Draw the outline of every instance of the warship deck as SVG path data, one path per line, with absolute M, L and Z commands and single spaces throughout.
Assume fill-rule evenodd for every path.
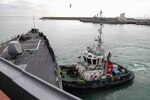
M 53 52 L 52 48 L 50 46 L 51 50 L 49 50 L 45 41 L 43 37 L 38 36 L 38 34 L 29 32 L 27 33 L 30 34 L 31 38 L 27 40 L 23 41 L 20 41 L 20 43 L 23 49 L 23 53 L 20 55 L 18 55 L 15 59 L 11 57 L 8 53 L 8 44 L 10 41 L 19 39 L 19 36 L 17 39 L 17 37 L 11 40 L 0 45 L 0 57 L 1 57 L 13 63 L 24 70 L 34 75 L 35 75 L 45 81 L 53 85 L 58 87 L 58 85 L 56 81 L 56 78 L 57 76 L 55 72 L 55 67 L 57 66 L 57 62 L 54 58 L 53 59 L 54 55 L 52 56 L 51 52 Z

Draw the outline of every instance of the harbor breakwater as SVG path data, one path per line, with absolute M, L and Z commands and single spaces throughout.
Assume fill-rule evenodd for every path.
M 145 25 L 150 25 L 150 20 L 148 19 L 138 19 L 130 18 L 126 18 L 126 20 L 121 21 L 117 19 L 119 18 L 115 17 L 105 17 L 101 18 L 95 17 L 43 17 L 39 19 L 44 20 L 78 20 L 82 22 L 91 23 L 100 23 L 101 21 L 106 24 L 130 24 Z

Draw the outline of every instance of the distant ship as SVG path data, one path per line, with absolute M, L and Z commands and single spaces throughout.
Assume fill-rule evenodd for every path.
M 94 40 L 97 42 L 97 46 L 96 46 L 92 48 L 91 47 L 87 47 L 87 49 L 83 54 L 83 55 L 78 57 L 79 61 L 78 60 L 77 64 L 69 65 L 59 65 L 59 66 L 58 70 L 61 76 L 62 81 L 63 89 L 70 92 L 81 91 L 89 91 L 101 88 L 105 88 L 116 87 L 120 84 L 126 83 L 132 81 L 135 77 L 134 73 L 122 66 L 116 63 L 111 61 L 111 54 L 110 52 L 106 58 L 104 49 L 102 49 L 102 41 L 101 37 L 102 31 L 102 23 L 101 21 L 99 32 L 100 33 L 97 39 Z

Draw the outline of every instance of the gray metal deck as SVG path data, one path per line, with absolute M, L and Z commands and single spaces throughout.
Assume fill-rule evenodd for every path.
M 31 74 L 27 72 L 15 65 L 4 59 L 0 57 L 0 89 L 6 93 L 11 99 L 24 100 L 34 100 L 38 99 L 43 100 L 79 100 L 79 98 L 72 95 L 50 84 Z
M 23 69 L 32 74 L 33 74 L 47 82 L 52 84 L 56 86 L 58 86 L 57 81 L 56 83 L 56 78 L 57 76 L 54 70 L 57 65 L 57 62 L 53 62 L 52 57 L 49 52 L 44 40 L 43 37 L 38 37 L 37 34 L 32 34 L 32 38 L 28 40 L 20 42 L 24 51 L 22 55 L 19 55 L 16 59 L 12 59 L 8 53 L 7 48 L 8 42 L 5 43 L 0 49 L 1 53 L 0 51 L 1 55 L 2 53 L 1 57 L 6 59 L 11 62 L 15 64 L 19 67 Z
M 0 78 L 1 76 L 0 84 L 1 88 L 6 87 L 4 90 L 15 92 L 10 96 L 13 97 L 21 96 L 23 97 L 27 96 L 27 97 L 45 100 L 53 99 L 54 100 L 61 99 L 65 100 L 72 99 L 80 99 L 62 90 L 57 88 L 58 87 L 62 88 L 61 81 L 59 77 L 57 80 L 58 82 L 55 81 L 58 76 L 55 71 L 55 66 L 56 68 L 57 64 L 56 58 L 54 61 L 54 57 L 52 48 L 47 45 L 47 40 L 45 41 L 44 37 L 40 37 L 39 35 L 35 33 L 33 34 L 29 32 L 28 34 L 30 34 L 31 38 L 25 41 L 20 41 L 21 44 L 24 51 L 21 55 L 17 56 L 15 59 L 11 57 L 8 53 L 8 43 L 11 41 L 6 42 L 1 45 L 0 46 Z M 7 86 L 5 82 L 8 84 L 8 88 L 12 89 L 11 90 L 7 90 Z M 18 40 L 19 38 L 20 37 L 17 38 L 17 37 L 12 40 Z M 15 86 L 16 88 L 11 87 L 11 86 Z M 10 94 L 12 93 L 7 93 Z

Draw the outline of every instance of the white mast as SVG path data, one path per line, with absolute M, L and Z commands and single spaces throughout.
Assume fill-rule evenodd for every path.
M 35 19 L 33 15 L 33 20 L 34 30 L 35 28 Z
M 103 27 L 102 20 L 102 9 L 100 12 L 100 29 L 98 29 L 100 35 L 98 37 L 98 46 L 96 47 L 98 47 L 100 51 L 100 55 L 102 51 L 101 52 L 102 41 L 101 37 L 102 31 L 102 25 Z

